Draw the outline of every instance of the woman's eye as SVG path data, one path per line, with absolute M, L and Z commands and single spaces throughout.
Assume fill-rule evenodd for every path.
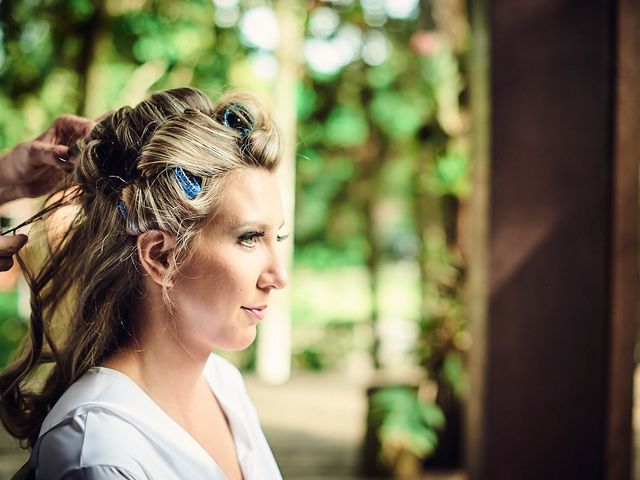
M 264 236 L 264 232 L 249 232 L 238 237 L 238 239 L 240 244 L 246 247 L 253 248 L 257 243 L 257 239 Z
M 280 242 L 285 241 L 288 237 L 289 239 L 289 234 L 284 234 L 286 235 L 278 235 L 277 237 L 277 241 Z

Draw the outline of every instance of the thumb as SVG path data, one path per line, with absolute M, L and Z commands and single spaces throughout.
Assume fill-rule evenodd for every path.
M 5 271 L 10 269 L 13 265 L 13 256 L 19 249 L 23 247 L 27 240 L 26 235 L 20 234 L 20 235 L 5 237 L 4 236 L 0 237 L 0 271 Z
M 0 256 L 12 256 L 20 250 L 26 243 L 28 239 L 27 235 L 21 234 L 13 236 L 4 236 L 0 237 Z

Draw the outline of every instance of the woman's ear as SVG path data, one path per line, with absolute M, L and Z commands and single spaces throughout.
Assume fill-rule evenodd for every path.
M 161 286 L 172 287 L 173 283 L 171 279 L 166 279 L 166 273 L 169 267 L 171 256 L 173 255 L 176 242 L 174 236 L 166 232 L 159 230 L 150 230 L 137 236 L 137 249 L 140 263 L 150 278 L 156 283 Z

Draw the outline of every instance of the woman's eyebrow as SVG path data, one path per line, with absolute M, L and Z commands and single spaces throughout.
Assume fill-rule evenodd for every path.
M 232 227 L 234 229 L 239 229 L 251 227 L 256 228 L 263 230 L 269 229 L 270 227 L 269 225 L 263 222 L 257 221 L 247 221 L 237 224 L 233 224 Z M 283 228 L 285 224 L 284 219 L 281 224 L 278 228 L 278 230 Z

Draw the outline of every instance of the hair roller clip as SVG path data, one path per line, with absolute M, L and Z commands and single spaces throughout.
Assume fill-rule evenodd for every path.
M 202 188 L 199 179 L 195 176 L 187 172 L 181 167 L 174 168 L 174 173 L 177 180 L 184 192 L 186 196 L 189 200 L 193 200 L 200 193 Z
M 223 110 L 221 117 L 222 123 L 226 126 L 237 130 L 243 138 L 249 135 L 253 129 L 248 112 L 241 106 L 237 104 L 231 104 Z
M 120 200 L 117 207 L 120 215 L 123 220 L 126 220 L 128 213 L 125 204 L 123 200 Z

